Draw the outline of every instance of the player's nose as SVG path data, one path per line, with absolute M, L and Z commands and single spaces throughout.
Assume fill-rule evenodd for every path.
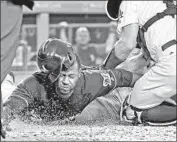
M 68 76 L 65 76 L 62 81 L 63 85 L 65 85 L 69 84 L 69 80 Z

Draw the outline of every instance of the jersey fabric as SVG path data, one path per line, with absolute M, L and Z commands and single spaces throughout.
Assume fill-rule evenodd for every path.
M 152 25 L 149 28 L 147 32 L 145 32 L 145 38 L 147 47 L 150 53 L 151 57 L 155 62 L 154 66 L 151 67 L 136 83 L 133 89 L 130 101 L 130 105 L 131 105 L 140 109 L 146 109 L 151 108 L 160 104 L 176 94 L 176 45 L 173 45 L 163 51 L 161 46 L 171 40 L 176 39 L 176 14 L 174 17 L 170 16 L 166 16 L 163 18 L 157 21 Z M 117 27 L 118 33 L 122 31 L 123 27 L 127 26 L 131 24 L 137 24 L 141 27 L 152 17 L 158 13 L 163 11 L 167 8 L 165 3 L 162 1 L 122 1 L 120 8 L 120 15 L 118 23 L 118 29 Z
M 151 17 L 152 17 L 158 13 L 163 11 L 167 8 L 165 3 L 162 2 L 164 1 L 123 1 L 120 6 L 121 16 L 119 20 L 118 29 L 117 27 L 118 32 L 121 32 L 122 28 L 127 25 L 135 23 L 138 23 L 141 28 Z M 148 30 L 145 34 L 145 38 L 147 46 L 148 49 L 153 60 L 157 62 L 162 58 L 164 57 L 162 56 L 163 52 L 161 46 L 173 39 L 176 39 L 176 14 L 175 17 L 170 16 L 166 16 L 163 18 L 157 21 L 152 25 L 150 26 Z M 169 48 L 168 47 L 169 52 L 176 52 L 176 45 L 174 45 Z
M 56 89 L 54 84 L 51 84 L 47 74 L 39 72 L 35 73 L 19 84 L 10 97 L 5 103 L 5 105 L 10 105 L 11 108 L 15 108 L 26 111 L 25 107 L 29 111 L 34 110 L 41 118 L 49 120 L 58 119 L 62 119 L 81 113 L 84 108 L 97 97 L 104 96 L 110 92 L 115 88 L 119 86 L 120 87 L 128 86 L 130 85 L 128 80 L 132 80 L 132 75 L 124 70 L 118 69 L 102 71 L 99 70 L 97 72 L 96 70 L 82 71 L 81 76 L 77 82 L 73 93 L 69 99 L 67 100 L 60 98 L 56 93 Z M 111 100 L 114 100 L 113 104 L 115 104 L 115 100 L 113 96 Z M 117 101 L 117 105 L 121 103 Z M 103 101 L 103 103 L 107 101 Z M 116 99 L 117 100 L 117 96 Z

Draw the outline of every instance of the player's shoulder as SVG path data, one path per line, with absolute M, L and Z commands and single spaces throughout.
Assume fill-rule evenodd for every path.
M 22 85 L 27 86 L 31 88 L 34 88 L 38 86 L 39 82 L 39 80 L 45 77 L 44 75 L 39 73 L 40 72 L 36 72 L 30 75 L 19 83 Z
M 32 74 L 30 75 L 26 78 L 19 83 L 21 83 L 25 84 L 28 83 L 32 83 L 36 81 L 36 79 L 34 75 Z

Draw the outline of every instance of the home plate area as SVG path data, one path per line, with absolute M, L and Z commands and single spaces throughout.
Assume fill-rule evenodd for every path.
M 2 139 L 2 141 L 76 141 L 80 140 L 85 141 L 176 141 L 176 126 L 159 127 L 151 126 L 133 126 L 129 124 L 126 124 L 118 122 L 109 121 L 109 120 L 102 122 L 92 122 L 85 124 L 62 123 L 58 122 L 53 122 L 46 124 L 33 124 L 20 121 L 22 120 L 15 119 L 10 123 L 11 131 L 7 131 L 6 139 Z

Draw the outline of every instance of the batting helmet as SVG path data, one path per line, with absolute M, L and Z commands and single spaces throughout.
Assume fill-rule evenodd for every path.
M 54 38 L 49 38 L 41 45 L 38 51 L 37 58 L 37 64 L 40 70 L 43 72 L 51 73 L 55 75 L 59 75 L 60 72 L 62 67 L 68 68 L 73 65 L 76 58 L 70 43 L 64 41 L 60 39 Z
M 112 20 L 118 20 L 118 16 L 120 15 L 118 15 L 119 11 L 119 8 L 122 1 L 123 0 L 108 0 L 106 4 L 106 13 L 108 17 Z

